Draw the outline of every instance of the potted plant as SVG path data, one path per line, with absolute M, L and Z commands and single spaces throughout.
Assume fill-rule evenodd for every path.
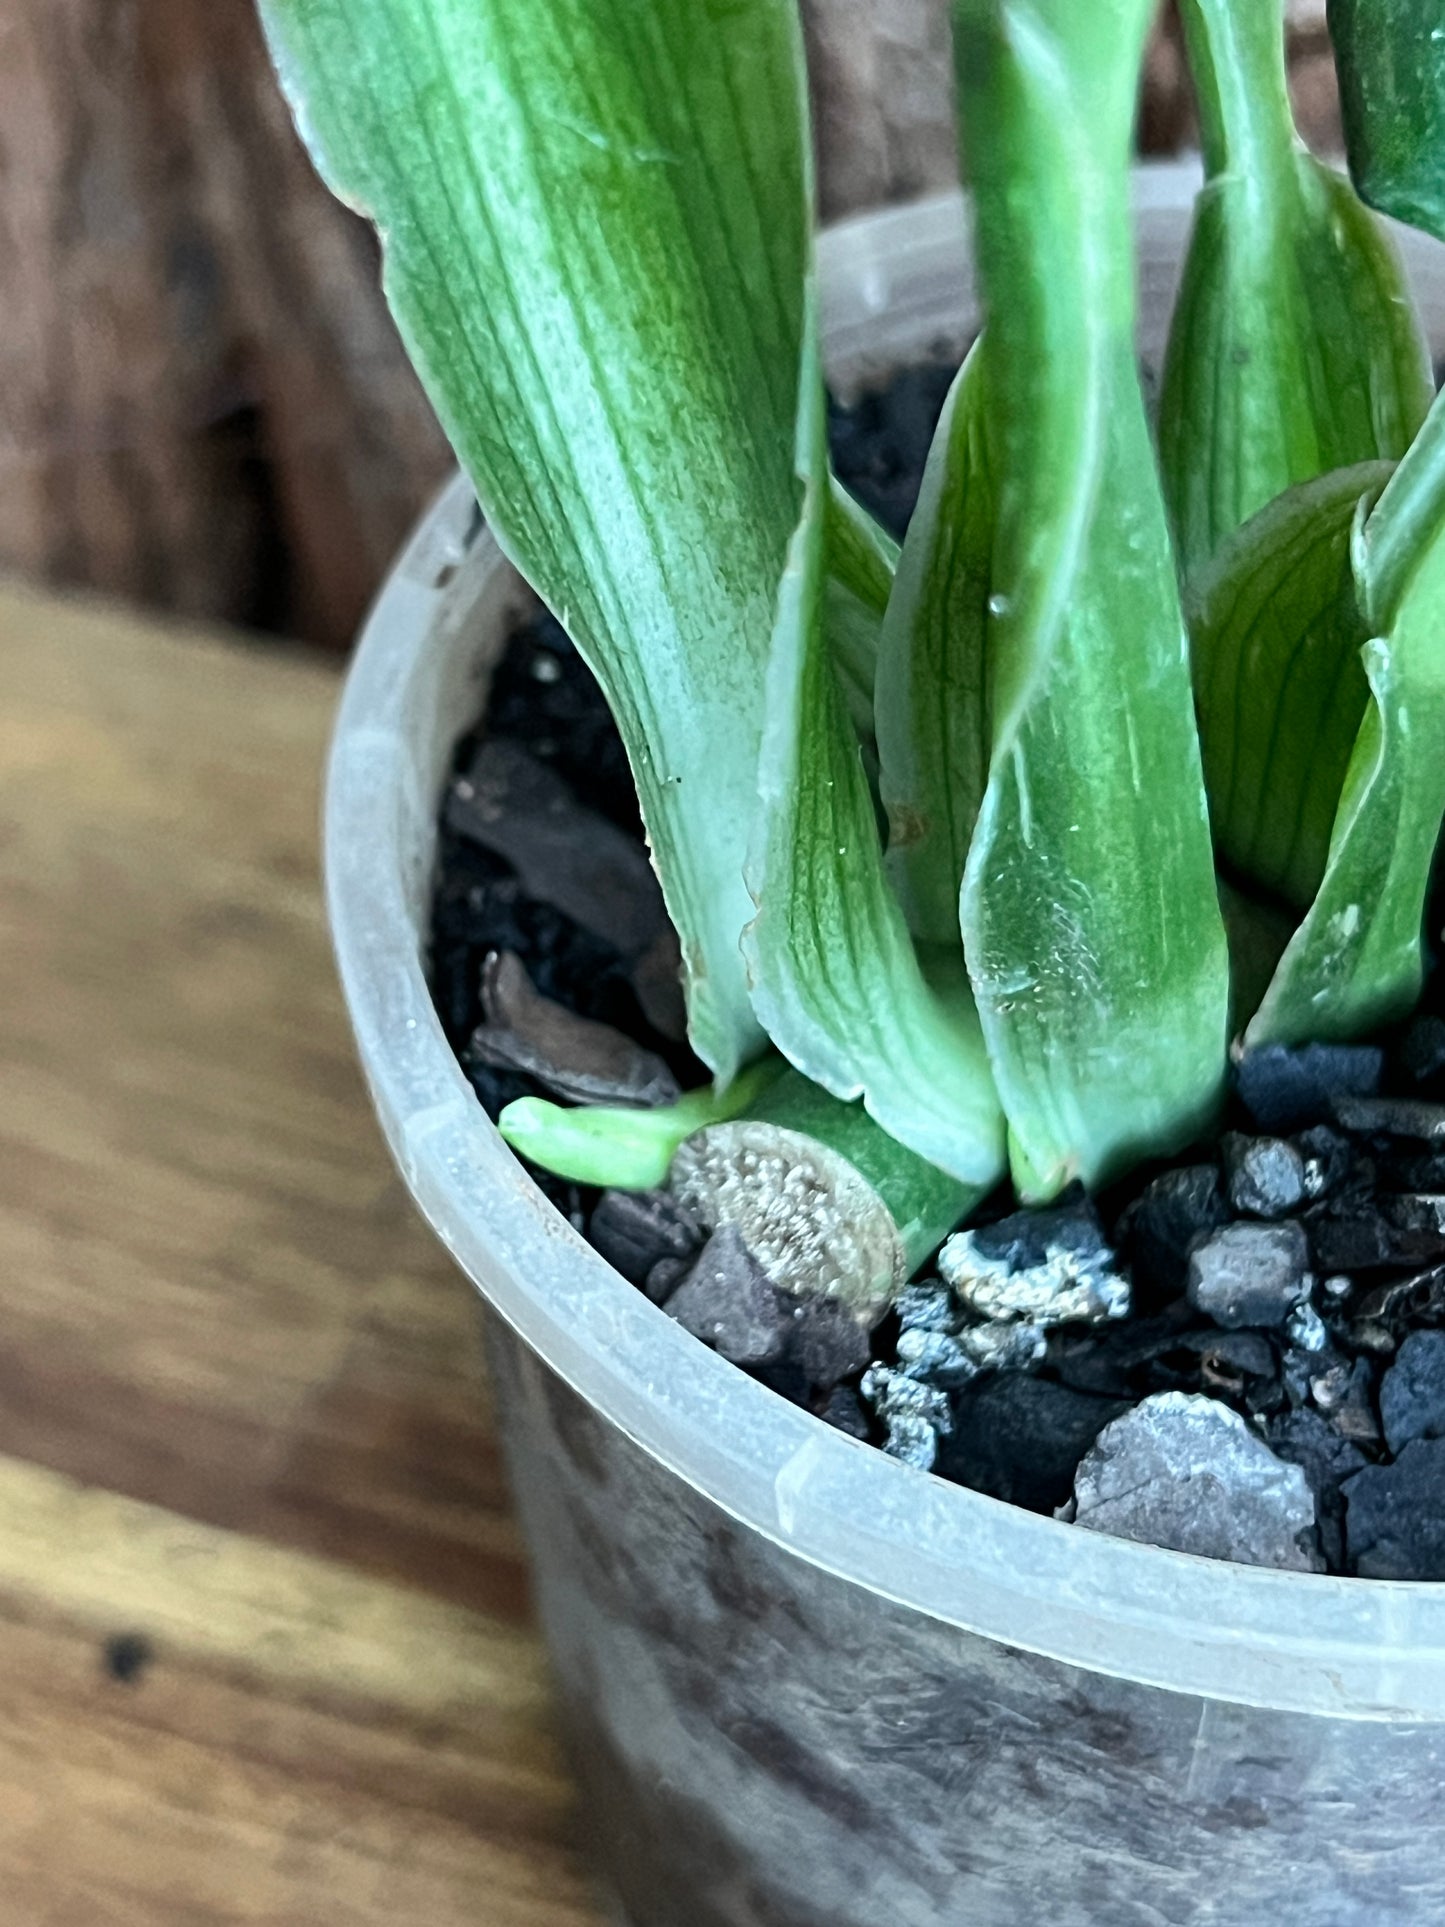
M 375 611 L 347 688 L 328 787 L 327 876 L 341 969 L 378 1110 L 415 1197 L 485 1294 L 512 1469 L 587 1801 L 609 1875 L 636 1924 L 1172 1920 L 1430 1918 L 1440 1896 L 1428 1818 L 1441 1789 L 1445 1596 L 1424 1582 L 1369 1579 L 1228 1563 L 1042 1517 L 896 1464 L 738 1371 L 607 1266 L 529 1182 L 486 1119 L 437 1023 L 422 970 L 439 797 L 525 595 L 498 544 L 584 650 L 622 731 L 684 965 L 691 1044 L 716 1081 L 672 1106 L 512 1111 L 505 1129 L 541 1166 L 614 1186 L 673 1180 L 693 1208 L 762 1247 L 793 1172 L 801 1232 L 768 1249 L 771 1286 L 875 1326 L 915 1265 L 1005 1181 L 1027 1206 L 1183 1153 L 1217 1127 L 1232 1048 L 1354 1040 L 1406 1016 L 1421 993 L 1425 896 L 1445 799 L 1445 648 L 1441 641 L 1445 432 L 1397 259 L 1348 185 L 1298 151 L 1284 94 L 1278 8 L 1245 0 L 1185 4 L 1207 168 L 1191 232 L 1180 176 L 1142 186 L 1144 269 L 1183 267 L 1178 303 L 1135 302 L 1128 151 L 1148 0 L 955 0 L 959 103 L 983 329 L 951 391 L 902 555 L 828 474 L 821 361 L 841 380 L 974 332 L 960 240 L 946 211 L 924 207 L 814 245 L 799 26 L 790 0 L 265 0 L 278 65 L 327 176 L 383 228 L 391 301 L 488 520 L 453 488 L 408 550 Z M 1363 32 L 1337 8 L 1355 173 L 1373 200 L 1433 225 L 1433 53 L 1399 83 L 1419 9 L 1401 1 Z M 1161 380 L 1155 445 L 1136 360 L 1135 320 Z

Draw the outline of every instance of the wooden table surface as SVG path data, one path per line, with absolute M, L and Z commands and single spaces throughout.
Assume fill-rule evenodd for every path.
M 0 588 L 0 1920 L 32 1927 L 589 1927 L 599 1919 L 571 1844 L 570 1799 L 488 1409 L 470 1290 L 416 1221 L 389 1167 L 354 1064 L 319 909 L 316 838 L 319 768 L 337 681 L 332 668 L 260 645 L 171 631 L 113 611 Z

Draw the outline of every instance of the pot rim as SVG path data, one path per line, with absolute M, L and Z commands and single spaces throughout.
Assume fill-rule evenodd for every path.
M 479 522 L 465 478 L 456 475 L 415 530 L 369 614 L 343 691 L 323 798 L 327 903 L 338 965 L 369 1086 L 392 1151 L 420 1208 L 489 1303 L 563 1380 L 650 1454 L 744 1525 L 851 1584 L 1010 1647 L 1170 1691 L 1335 1718 L 1445 1721 L 1445 1583 L 1353 1579 L 1231 1565 L 1078 1529 L 905 1467 L 793 1406 L 705 1348 L 610 1267 L 536 1189 L 477 1102 L 434 1014 L 423 970 L 437 783 L 481 693 L 474 662 L 477 634 L 510 618 L 526 593 Z M 915 281 L 946 282 L 962 326 L 969 298 L 962 197 L 957 192 L 843 222 L 820 237 L 820 279 L 828 349 L 860 378 L 889 357 L 890 318 Z M 1136 169 L 1143 287 L 1175 266 L 1199 171 L 1190 163 Z M 1445 328 L 1445 250 L 1411 233 L 1403 243 L 1439 348 Z

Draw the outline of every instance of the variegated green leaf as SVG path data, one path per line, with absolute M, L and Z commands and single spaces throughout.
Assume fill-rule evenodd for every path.
M 898 559 L 898 545 L 836 479 L 831 480 L 828 510 L 828 574 L 824 619 L 833 658 L 842 679 L 851 717 L 869 758 L 876 757 L 874 699 L 880 633 Z
M 799 28 L 794 0 L 262 0 L 277 65 L 320 166 L 336 190 L 375 218 L 385 241 L 387 290 L 413 359 L 503 546 L 563 621 L 600 679 L 628 745 L 668 905 L 683 941 L 694 1046 L 724 1078 L 760 1044 L 738 943 L 751 909 L 741 872 L 753 822 L 766 671 L 777 591 L 802 498 L 794 461 L 812 197 Z
M 967 854 L 987 778 L 990 748 L 985 664 L 996 516 L 994 479 L 986 456 L 983 396 L 984 343 L 978 342 L 952 384 L 928 458 L 880 637 L 875 702 L 881 797 L 889 822 L 889 869 L 913 931 L 924 940 L 945 945 L 959 941 L 959 897 Z
M 1070 0 L 954 0 L 964 161 L 976 194 L 977 251 L 987 318 L 988 403 L 999 483 L 988 635 L 991 767 L 964 878 L 961 913 L 969 967 L 1011 1136 L 1015 1176 L 1029 1193 L 1049 1192 L 1075 1174 L 1095 1182 L 1142 1152 L 1184 1144 L 1208 1120 L 1222 1084 L 1228 984 L 1179 602 L 1166 519 L 1135 365 L 1128 170 L 1134 99 L 1150 0 L 1111 0 L 1083 9 Z
M 1335 50 L 1343 121 L 1351 174 L 1363 198 L 1383 211 L 1445 240 L 1445 7 L 1440 0 L 1328 0 L 1328 23 Z
M 1197 581 L 1189 602 L 1197 703 L 1206 784 L 1216 842 L 1224 860 L 1254 883 L 1283 897 L 1302 913 L 1313 900 L 1324 874 L 1339 800 L 1370 693 L 1360 649 L 1366 634 L 1355 591 L 1350 542 L 1358 503 L 1380 493 L 1391 465 L 1369 462 L 1319 478 L 1279 496 L 1230 537 Z
M 1375 502 L 1367 494 L 1357 508 L 1353 535 L 1354 593 L 1364 669 L 1370 692 L 1340 795 L 1323 882 L 1289 945 L 1249 1033 L 1251 1040 L 1293 1042 L 1355 1035 L 1408 1010 L 1418 996 L 1423 976 L 1423 917 L 1433 860 L 1445 811 L 1445 413 L 1438 401 L 1425 428 Z
M 799 441 L 807 499 L 780 601 L 767 693 L 767 720 L 760 769 L 763 815 L 748 877 L 759 909 L 744 938 L 758 1016 L 779 1048 L 804 1075 L 840 1099 L 862 1098 L 868 1114 L 907 1148 L 965 1183 L 990 1184 L 1003 1170 L 1002 1120 L 958 946 L 926 976 L 886 876 L 872 799 L 858 746 L 847 727 L 841 683 L 826 641 L 822 615 L 830 529 L 822 384 L 815 370 Z
M 1281 0 L 1184 0 L 1182 9 L 1201 117 L 1208 180 L 1199 198 L 1165 361 L 1159 421 L 1161 463 L 1186 578 L 1204 565 L 1234 529 L 1288 487 L 1363 460 L 1399 458 L 1424 417 L 1431 390 L 1425 345 L 1393 247 L 1345 180 L 1304 152 L 1295 135 L 1285 81 Z

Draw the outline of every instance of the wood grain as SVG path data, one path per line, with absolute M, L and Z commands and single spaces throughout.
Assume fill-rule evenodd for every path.
M 482 1379 L 474 1296 L 420 1227 L 386 1161 L 353 1061 L 322 927 L 316 871 L 317 780 L 336 679 L 318 660 L 0 588 L 0 1742 L 0 1889 L 17 1927 L 382 1927 L 580 1927 L 594 1919 L 571 1844 L 568 1802 Z M 127 1685 L 106 1672 L 105 1644 L 127 1634 L 154 1655 Z

